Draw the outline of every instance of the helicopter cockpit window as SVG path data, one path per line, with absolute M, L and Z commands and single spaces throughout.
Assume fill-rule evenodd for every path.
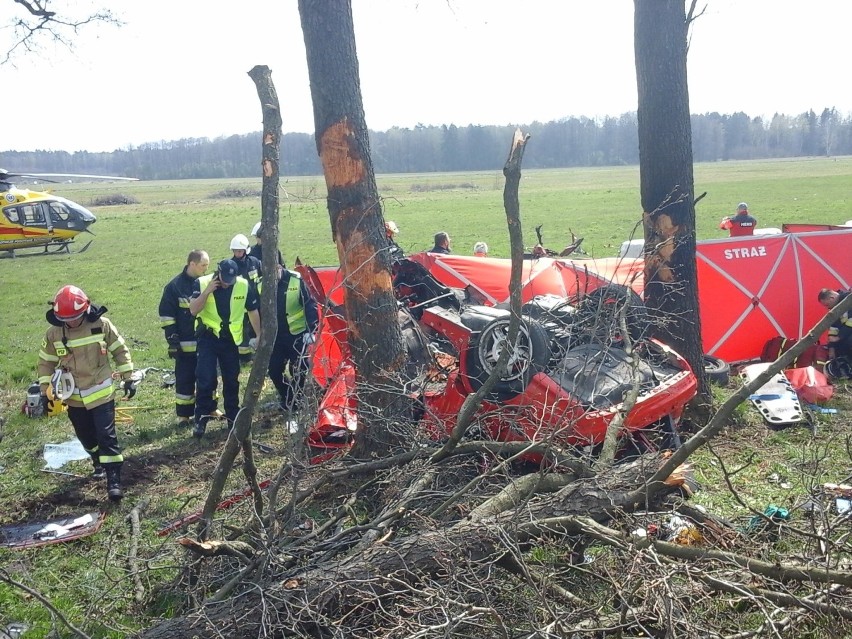
M 16 224 L 19 223 L 19 216 L 17 208 L 7 208 L 4 212 L 6 216 L 11 222 Z
M 50 214 L 53 221 L 58 223 L 67 222 L 71 216 L 69 211 L 65 205 L 59 202 L 52 202 L 49 204 Z

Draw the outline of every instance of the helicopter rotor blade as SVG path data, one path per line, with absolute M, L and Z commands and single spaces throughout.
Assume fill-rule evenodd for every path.
M 109 180 L 132 181 L 139 181 L 140 178 L 115 176 L 86 174 L 58 173 L 13 173 L 0 169 L 0 181 L 18 178 L 30 178 L 34 179 L 57 178 L 77 178 L 88 179 Z

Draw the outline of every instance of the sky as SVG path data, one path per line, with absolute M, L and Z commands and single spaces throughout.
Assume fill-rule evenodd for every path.
M 148 0 L 109 4 L 124 26 L 87 26 L 73 38 L 74 50 L 44 42 L 40 51 L 15 58 L 0 68 L 4 89 L 0 150 L 110 151 L 149 142 L 240 134 L 262 130 L 262 113 L 254 84 L 247 74 L 256 64 L 269 66 L 281 105 L 284 131 L 313 133 L 313 118 L 304 47 L 296 0 Z M 574 116 L 603 117 L 637 110 L 633 39 L 633 1 L 627 0 L 352 0 L 363 100 L 368 128 L 377 130 L 418 125 L 520 125 Z M 752 116 L 792 115 L 833 106 L 844 116 L 852 113 L 852 85 L 842 71 L 852 58 L 852 1 L 840 0 L 703 0 L 704 13 L 692 27 L 688 60 L 690 108 L 693 113 L 742 111 Z M 103 0 L 74 0 L 79 11 L 108 4 Z M 9 48 L 10 28 L 0 28 L 0 45 Z

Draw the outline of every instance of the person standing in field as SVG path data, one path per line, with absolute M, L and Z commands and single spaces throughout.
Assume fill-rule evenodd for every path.
M 92 478 L 107 478 L 107 497 L 114 502 L 122 499 L 121 470 L 124 461 L 115 426 L 114 378 L 120 378 L 126 393 L 135 389 L 132 358 L 124 340 L 110 320 L 104 317 L 107 307 L 92 304 L 86 294 L 77 286 L 65 285 L 54 296 L 52 308 L 46 312 L 46 318 L 50 326 L 43 340 L 38 359 L 38 371 L 42 405 L 48 406 L 47 388 L 52 384 L 63 387 L 56 395 L 62 397 L 67 405 L 67 412 L 77 437 L 91 457 L 94 467 Z M 110 356 L 114 363 L 114 369 L 110 364 Z
M 262 265 L 263 246 L 262 248 L 263 229 L 260 222 L 257 222 L 250 233 L 255 238 L 256 244 L 249 249 L 249 256 L 258 260 L 258 262 Z M 278 254 L 278 264 L 284 266 L 285 265 L 281 251 L 279 249 Z
M 723 218 L 719 226 L 720 229 L 729 231 L 729 236 L 732 237 L 753 235 L 757 224 L 757 220 L 749 214 L 748 206 L 744 201 L 739 204 L 735 215 Z
M 246 279 L 251 287 L 255 289 L 255 293 L 259 297 L 261 289 L 261 263 L 259 259 L 250 255 L 248 251 L 249 247 L 248 238 L 242 234 L 236 234 L 229 243 L 233 254 L 232 261 L 237 265 L 240 276 Z M 251 360 L 253 354 L 248 341 L 255 336 L 247 315 L 244 319 L 244 339 L 238 346 L 241 361 L 247 362 Z
M 480 242 L 476 242 L 473 248 L 474 256 L 479 257 L 487 257 L 489 249 L 487 244 L 482 241 L 478 241 Z
M 243 341 L 244 316 L 247 315 L 256 335 L 260 336 L 259 302 L 256 290 L 246 279 L 240 276 L 237 264 L 229 259 L 219 263 L 217 271 L 211 275 L 205 275 L 195 280 L 189 310 L 196 319 L 197 357 L 195 423 L 192 435 L 199 439 L 204 436 L 210 415 L 216 408 L 215 392 L 217 385 L 217 366 L 221 370 L 224 407 L 229 427 L 235 422 L 239 408 L 239 380 L 240 366 L 238 345 Z
M 451 240 L 447 232 L 440 232 L 435 234 L 434 239 L 434 246 L 428 251 L 432 253 L 445 254 L 450 254 L 450 244 Z
M 281 409 L 288 415 L 288 421 L 292 421 L 293 417 L 301 407 L 304 385 L 307 377 L 309 360 L 308 353 L 310 345 L 314 342 L 319 320 L 317 304 L 299 273 L 278 267 L 277 310 L 277 333 L 269 363 L 268 374 L 278 392 Z
M 168 347 L 168 356 L 175 360 L 175 410 L 178 420 L 178 426 L 187 426 L 195 411 L 196 364 L 197 364 L 195 328 L 195 319 L 190 311 L 190 301 L 192 297 L 195 280 L 206 274 L 209 264 L 209 256 L 204 250 L 196 249 L 188 254 L 186 267 L 164 287 L 159 306 L 160 320 Z

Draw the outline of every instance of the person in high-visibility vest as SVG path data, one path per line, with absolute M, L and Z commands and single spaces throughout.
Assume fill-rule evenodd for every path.
M 319 320 L 317 304 L 299 273 L 279 267 L 278 271 L 277 308 L 277 334 L 269 364 L 268 373 L 279 395 L 281 409 L 288 415 L 288 422 L 292 422 L 301 407 L 304 386 L 308 371 L 310 345 L 314 343 Z
M 227 259 L 219 263 L 217 271 L 213 274 L 200 277 L 195 282 L 189 308 L 196 321 L 197 355 L 195 421 L 192 435 L 199 439 L 204 436 L 210 416 L 217 408 L 214 396 L 217 385 L 217 364 L 222 376 L 222 393 L 228 426 L 232 426 L 239 410 L 239 380 L 240 366 L 238 346 L 243 340 L 243 320 L 246 313 L 256 335 L 260 336 L 259 301 L 256 289 L 244 278 L 240 276 L 238 266 L 233 260 Z
M 110 320 L 105 317 L 106 307 L 92 304 L 86 294 L 77 286 L 65 285 L 55 294 L 51 309 L 46 312 L 46 319 L 51 326 L 44 337 L 38 359 L 38 376 L 42 405 L 48 406 L 48 388 L 59 371 L 74 381 L 65 389 L 70 393 L 64 400 L 68 408 L 68 415 L 77 437 L 92 459 L 94 467 L 92 478 L 107 478 L 107 497 L 114 502 L 123 498 L 120 473 L 124 460 L 119 444 L 115 426 L 114 378 L 120 378 L 126 393 L 132 390 L 135 395 L 135 383 L 132 378 L 133 366 L 129 350 L 124 340 Z M 111 356 L 115 366 L 109 365 Z

